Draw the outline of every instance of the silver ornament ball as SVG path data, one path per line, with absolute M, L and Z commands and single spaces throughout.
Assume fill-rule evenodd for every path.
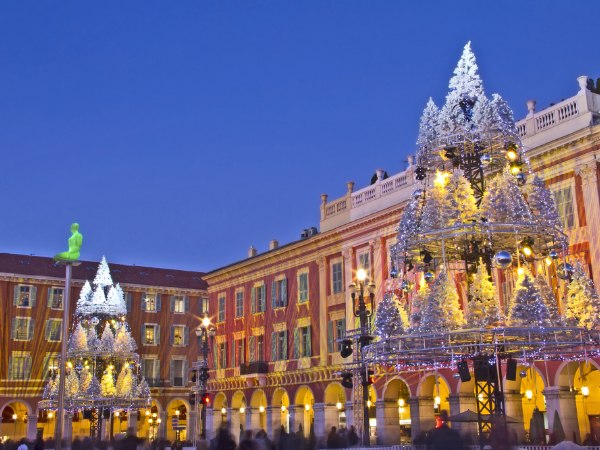
M 553 251 L 550 252 L 549 257 L 553 260 L 557 260 L 559 257 L 558 252 L 557 252 L 553 250 Z
M 490 164 L 492 160 L 491 156 L 489 154 L 485 154 L 481 156 L 480 160 L 482 164 L 486 166 Z
M 98 325 L 99 321 L 100 320 L 96 317 L 92 317 L 91 322 L 93 326 Z
M 398 277 L 398 273 L 396 269 L 394 268 L 392 268 L 390 272 L 390 278 L 395 279 Z
M 422 189 L 418 189 L 414 191 L 413 196 L 416 199 L 418 199 L 423 196 L 423 191 Z
M 512 264 L 512 255 L 507 251 L 498 251 L 494 256 L 494 265 L 499 268 L 504 269 L 509 268 Z
M 519 374 L 521 378 L 523 378 L 527 377 L 527 371 L 525 370 L 521 370 Z
M 430 283 L 434 281 L 434 275 L 432 272 L 428 271 L 424 273 L 424 278 L 425 282 Z
M 524 186 L 527 180 L 527 176 L 523 172 L 519 172 L 515 177 L 516 181 L 519 186 Z
M 456 372 L 453 374 L 453 378 L 457 380 L 460 379 L 460 373 Z
M 565 280 L 569 279 L 572 276 L 574 272 L 574 268 L 571 264 L 567 263 L 563 263 L 558 266 L 557 273 L 557 275 L 560 279 Z
M 405 280 L 400 284 L 401 291 L 402 289 L 404 292 L 408 292 L 412 289 L 413 285 L 413 283 L 409 281 Z

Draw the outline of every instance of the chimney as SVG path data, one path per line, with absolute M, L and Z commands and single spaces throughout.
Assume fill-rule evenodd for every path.
M 272 250 L 277 249 L 278 247 L 278 242 L 275 238 L 274 240 L 270 241 L 269 245 L 269 249 Z
M 407 157 L 408 161 L 409 167 L 414 165 L 415 156 L 414 155 L 410 155 Z
M 257 250 L 252 246 L 251 245 L 249 252 L 248 251 L 248 256 L 249 258 L 253 257 L 257 255 Z
M 536 101 L 532 100 L 531 101 L 527 101 L 526 103 L 529 113 L 527 117 L 533 117 L 534 113 L 535 113 Z

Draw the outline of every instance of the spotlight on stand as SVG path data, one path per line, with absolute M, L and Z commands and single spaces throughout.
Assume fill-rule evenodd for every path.
M 426 178 L 426 169 L 422 167 L 418 167 L 415 172 L 416 174 L 416 178 L 419 182 L 420 181 Z
M 353 354 L 352 343 L 352 341 L 348 339 L 341 341 L 341 349 L 340 354 L 342 358 L 346 358 Z
M 443 148 L 444 152 L 444 156 L 449 159 L 452 159 L 456 157 L 456 153 L 457 147 L 453 146 L 447 146 Z
M 532 255 L 533 251 L 533 241 L 531 237 L 528 237 L 522 240 L 520 244 L 524 255 L 528 257 Z
M 518 155 L 517 152 L 518 148 L 516 144 L 511 142 L 506 145 L 506 154 L 509 159 L 512 160 L 516 159 Z
M 511 173 L 514 175 L 516 175 L 521 172 L 523 163 L 519 161 L 514 161 L 510 163 Z

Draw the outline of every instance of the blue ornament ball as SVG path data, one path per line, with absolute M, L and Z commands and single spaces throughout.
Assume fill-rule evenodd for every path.
M 394 268 L 392 268 L 390 272 L 390 276 L 392 279 L 396 279 L 398 277 L 398 273 L 396 269 Z
M 568 280 L 573 274 L 574 272 L 574 268 L 571 264 L 565 263 L 563 263 L 558 266 L 557 272 L 557 276 L 561 279 L 564 280 Z
M 435 277 L 433 273 L 429 271 L 428 271 L 424 273 L 424 279 L 426 283 L 430 283 L 433 282 Z
M 512 264 L 512 255 L 507 251 L 498 251 L 494 256 L 494 265 L 499 268 L 504 269 L 509 268 Z

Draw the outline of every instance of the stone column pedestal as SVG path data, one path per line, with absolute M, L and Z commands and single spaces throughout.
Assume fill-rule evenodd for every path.
M 197 433 L 196 427 L 197 421 L 197 409 L 195 410 L 187 412 L 186 429 L 186 439 L 192 441 L 193 441 Z
M 302 425 L 305 436 L 309 436 L 304 429 L 304 407 L 300 405 L 292 405 L 289 407 L 290 417 L 289 423 L 290 429 L 290 433 L 296 433 L 298 430 L 300 425 Z
M 256 407 L 252 408 L 246 408 L 245 412 L 246 416 L 246 430 L 251 430 L 255 435 L 260 429 L 260 412 L 259 408 Z
M 334 403 L 316 403 L 313 405 L 314 417 L 314 429 L 317 440 L 326 440 L 327 436 L 334 425 L 337 429 L 339 426 L 339 411 Z M 311 429 L 304 430 L 306 437 Z
M 353 403 L 350 401 L 346 401 L 345 404 L 346 422 L 346 426 L 349 430 L 351 426 L 356 426 L 354 422 L 354 420 Z
M 138 411 L 134 411 L 128 410 L 127 421 L 127 429 L 133 428 L 135 436 L 139 435 L 138 434 L 138 416 L 139 412 Z
M 550 386 L 545 388 L 542 393 L 545 397 L 547 412 L 548 428 L 551 433 L 553 429 L 555 411 L 559 411 L 558 412 L 565 435 L 565 439 L 571 441 L 580 442 L 579 426 L 577 413 L 576 392 L 572 391 L 567 387 Z
M 209 441 L 215 436 L 214 430 L 215 432 L 213 413 L 213 409 L 211 408 L 207 408 L 206 413 L 206 440 Z
M 462 393 L 449 394 L 448 400 L 449 402 L 449 414 L 450 416 L 470 410 L 477 413 L 477 406 L 475 396 L 474 394 Z M 457 422 L 455 423 L 451 423 L 451 428 L 455 429 L 462 435 L 468 434 L 471 438 L 471 442 L 475 443 L 478 442 L 478 423 L 469 423 L 465 422 L 461 423 Z
M 239 444 L 240 426 L 240 416 L 239 409 L 235 408 L 231 408 L 231 407 L 227 409 L 227 419 L 229 424 L 230 432 L 235 442 Z
M 413 440 L 418 436 L 420 432 L 427 432 L 433 428 L 436 423 L 435 419 L 434 398 L 432 397 L 418 396 L 420 397 L 410 397 L 408 401 L 410 406 L 411 420 L 411 437 Z
M 509 439 L 512 444 L 516 439 L 516 443 L 525 443 L 525 435 L 524 420 L 522 402 L 523 395 L 517 390 L 507 390 L 504 392 L 506 408 L 506 415 L 518 420 L 520 423 L 512 424 L 508 424 Z
M 376 410 L 377 436 L 377 445 L 396 445 L 400 443 L 400 439 L 399 410 L 398 401 L 391 401 L 379 400 L 375 402 Z
M 38 416 L 36 415 L 27 415 L 27 417 L 26 438 L 31 441 L 35 440 L 37 436 L 37 428 Z
M 266 408 L 267 430 L 267 435 L 271 440 L 279 431 L 282 423 L 281 418 L 281 408 L 277 406 L 268 406 Z

